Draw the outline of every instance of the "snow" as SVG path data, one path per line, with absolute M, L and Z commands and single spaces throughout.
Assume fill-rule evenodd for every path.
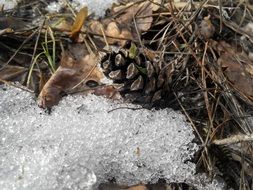
M 5 11 L 6 10 L 11 9 L 15 8 L 15 7 L 18 3 L 19 2 L 21 1 L 19 0 L 0 0 L 0 9 L 3 5 Z
M 189 161 L 199 147 L 193 142 L 194 137 L 191 127 L 185 120 L 183 115 L 170 109 L 158 110 L 147 110 L 134 105 L 112 101 L 92 95 L 84 96 L 69 96 L 65 98 L 49 113 L 39 108 L 36 103 L 36 99 L 30 93 L 20 89 L 12 87 L 0 86 L 0 184 L 1 190 L 19 190 L 68 189 L 95 189 L 101 183 L 114 179 L 117 183 L 130 185 L 138 183 L 155 182 L 161 177 L 169 182 L 184 182 L 193 184 L 200 189 L 222 189 L 222 184 L 215 181 L 210 184 L 204 175 L 195 175 L 195 165 Z
M 74 0 L 71 2 L 71 6 L 77 11 L 81 9 L 82 7 L 87 6 L 88 8 L 89 13 L 95 13 L 95 15 L 100 17 L 104 16 L 106 10 L 111 7 L 112 4 L 117 2 L 117 0 L 102 0 L 104 1 L 98 0 Z M 60 11 L 62 7 L 66 6 L 66 1 L 62 0 L 58 0 L 58 1 L 51 2 L 47 7 L 48 12 L 53 13 L 58 12 Z
M 87 6 L 88 8 L 89 14 L 94 13 L 95 13 L 96 16 L 100 17 L 104 16 L 106 10 L 111 7 L 113 3 L 117 3 L 117 0 L 74 0 L 69 4 L 77 11 L 79 11 L 82 7 Z M 49 4 L 46 8 L 46 10 L 50 13 L 55 13 L 60 12 L 60 11 L 63 7 L 67 7 L 66 0 L 60 0 L 56 1 L 51 1 Z M 20 0 L 0 0 L 0 9 L 2 5 L 3 7 L 4 5 L 4 10 L 12 9 L 15 8 Z

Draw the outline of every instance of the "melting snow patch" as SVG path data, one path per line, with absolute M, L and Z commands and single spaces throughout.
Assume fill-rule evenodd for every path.
M 95 189 L 99 183 L 106 182 L 111 179 L 115 179 L 117 183 L 130 185 L 142 182 L 156 182 L 160 177 L 170 182 L 184 182 L 193 184 L 200 189 L 222 189 L 222 185 L 216 181 L 211 183 L 202 175 L 195 175 L 195 165 L 189 161 L 198 148 L 196 144 L 192 143 L 194 136 L 190 126 L 181 114 L 169 109 L 162 110 L 130 109 L 128 108 L 139 108 L 135 105 L 112 102 L 104 98 L 91 95 L 85 97 L 79 96 L 70 96 L 66 98 L 49 114 L 37 107 L 36 103 L 29 93 L 16 88 L 1 86 L 0 91 L 0 185 L 2 190 L 9 190 L 13 189 L 26 190 L 33 189 L 37 190 L 48 189 Z
M 89 13 L 95 13 L 95 15 L 100 17 L 104 16 L 106 10 L 111 7 L 112 4 L 117 2 L 117 0 L 79 0 L 73 0 L 71 3 L 71 5 L 74 9 L 78 11 L 79 10 L 83 7 L 86 6 L 88 7 Z M 50 13 L 59 12 L 61 9 L 62 8 L 66 6 L 66 1 L 60 0 L 52 2 L 47 6 L 47 9 Z
M 3 5 L 3 9 L 6 10 L 15 8 L 17 5 L 19 1 L 20 3 L 20 0 L 0 0 L 0 9 Z

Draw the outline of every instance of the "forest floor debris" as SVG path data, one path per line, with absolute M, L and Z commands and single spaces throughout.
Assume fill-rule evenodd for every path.
M 245 137 L 253 135 L 252 115 L 253 87 L 253 62 L 252 58 L 253 50 L 252 22 L 253 8 L 252 2 L 247 0 L 229 1 L 224 2 L 217 0 L 191 1 L 168 1 L 160 0 L 131 2 L 127 0 L 121 0 L 111 6 L 101 18 L 95 17 L 88 7 L 81 7 L 78 11 L 69 3 L 63 1 L 57 13 L 49 13 L 46 9 L 49 5 L 49 1 L 28 1 L 20 1 L 16 8 L 1 10 L 0 27 L 0 50 L 5 53 L 0 53 L 0 81 L 9 85 L 11 81 L 17 81 L 26 86 L 39 96 L 40 107 L 49 109 L 60 101 L 63 96 L 68 95 L 93 93 L 106 96 L 114 100 L 119 99 L 141 105 L 145 108 L 172 108 L 182 111 L 196 134 L 196 140 L 201 148 L 195 158 L 198 172 L 206 172 L 211 178 L 219 172 L 229 187 L 236 189 L 251 189 L 253 185 L 253 160 L 253 152 L 252 141 L 238 141 L 221 145 L 217 142 L 237 136 Z M 109 78 L 113 83 L 107 84 L 103 82 L 105 78 Z

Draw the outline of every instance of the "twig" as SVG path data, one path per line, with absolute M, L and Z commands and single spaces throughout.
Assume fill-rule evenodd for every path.
M 105 43 L 107 48 L 109 49 L 109 44 L 106 37 L 103 26 L 101 25 L 100 24 L 100 29 L 102 33 Z
M 118 37 L 117 36 L 105 35 L 107 38 L 117 39 L 122 40 L 132 40 L 134 42 L 139 42 L 135 40 L 130 38 Z M 104 37 L 104 35 L 102 34 L 95 33 L 91 31 L 87 31 L 87 34 L 89 34 L 100 37 Z
M 141 40 L 140 33 L 139 32 L 135 18 L 135 16 L 133 16 L 134 25 L 138 38 L 140 44 L 142 48 L 143 50 L 144 48 L 144 46 Z
M 223 15 L 222 4 L 222 0 L 218 0 L 219 7 L 220 21 L 220 29 L 219 33 L 221 33 L 223 28 Z
M 0 78 L 0 82 L 1 82 L 7 85 L 12 86 L 16 88 L 18 88 L 24 91 L 34 94 L 34 92 L 28 89 L 23 87 L 24 86 L 19 85 L 21 86 L 15 84 L 12 82 L 10 82 Z
M 115 108 L 113 109 L 108 111 L 107 113 L 111 113 L 111 112 L 121 109 L 125 109 L 136 110 L 147 109 L 142 107 L 137 108 L 125 107 L 117 107 L 119 108 Z
M 11 57 L 0 69 L 0 71 L 6 66 L 10 63 L 17 54 L 29 40 L 37 33 L 37 30 L 36 30 L 26 38 L 15 52 Z
M 235 135 L 227 138 L 215 140 L 214 139 L 213 144 L 220 145 L 227 145 L 234 144 L 238 143 L 243 142 L 253 141 L 253 134 L 248 134 L 250 135 Z
M 193 129 L 196 133 L 199 139 L 202 143 L 203 145 L 204 143 L 204 141 L 202 137 L 196 127 L 194 123 L 189 115 L 186 111 L 182 104 L 178 98 L 177 94 L 174 92 L 173 93 L 174 95 L 179 104 L 185 115 L 190 122 Z

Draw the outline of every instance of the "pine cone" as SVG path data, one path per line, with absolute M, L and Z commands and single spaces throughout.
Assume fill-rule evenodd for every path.
M 152 59 L 147 57 L 144 52 L 140 52 L 135 55 L 137 56 L 130 55 L 131 53 L 130 49 L 118 49 L 120 50 L 110 52 L 103 58 L 101 62 L 101 66 L 105 74 L 108 78 L 112 79 L 114 83 L 118 88 L 121 93 L 121 95 L 132 102 L 141 103 L 153 103 L 161 99 L 165 95 L 169 88 L 169 84 L 171 80 L 171 76 L 172 66 L 164 64 L 163 60 L 156 56 Z

